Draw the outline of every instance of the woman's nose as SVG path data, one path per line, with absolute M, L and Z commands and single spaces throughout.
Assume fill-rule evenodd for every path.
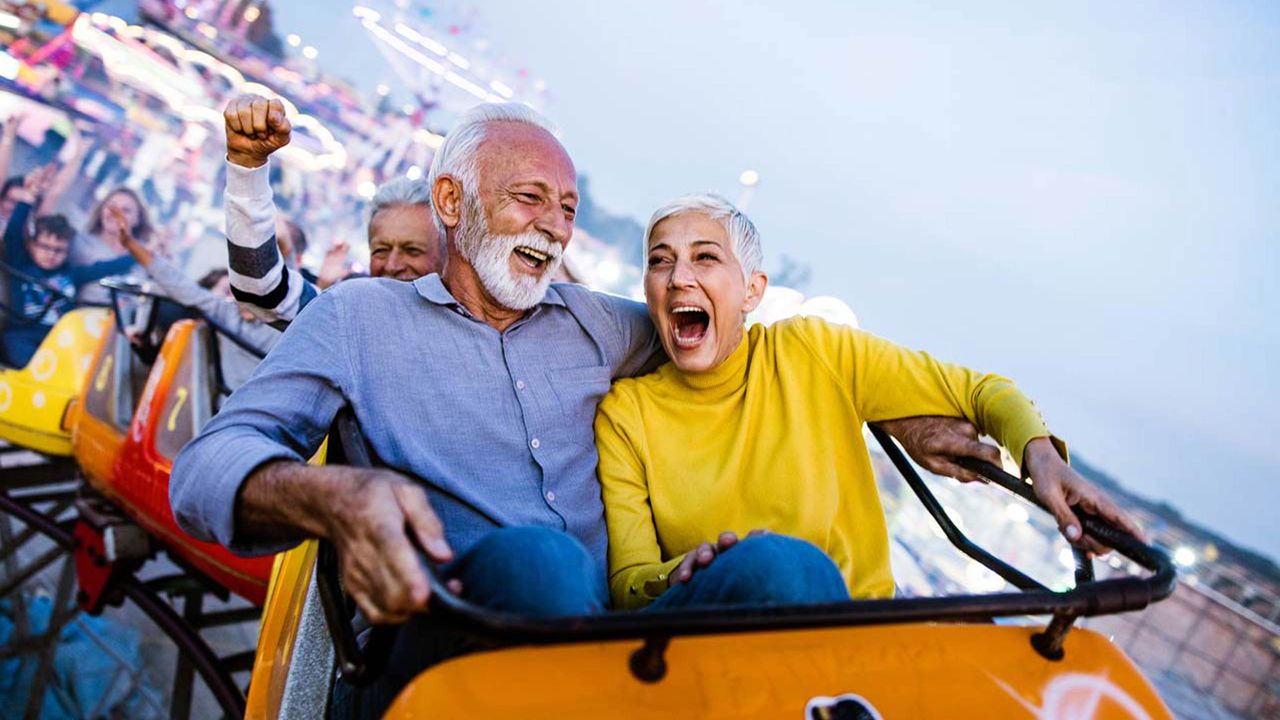
M 674 265 L 669 280 L 669 285 L 673 287 L 688 287 L 696 284 L 696 277 L 690 264 L 682 260 L 678 260 Z

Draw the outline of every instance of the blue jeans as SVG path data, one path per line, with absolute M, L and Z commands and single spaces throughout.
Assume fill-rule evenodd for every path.
M 564 532 L 541 527 L 497 528 L 441 569 L 445 578 L 462 580 L 464 599 L 486 608 L 537 617 L 577 616 L 603 613 L 608 601 L 606 585 L 593 559 L 579 541 Z M 484 646 L 444 626 L 429 613 L 416 615 L 400 627 L 382 676 L 365 688 L 353 688 L 340 680 L 336 682 L 330 716 L 336 718 L 380 718 L 403 687 L 421 671 L 441 661 Z
M 544 528 L 504 528 L 495 530 L 441 570 L 447 579 L 461 579 L 465 599 L 486 608 L 539 617 L 598 615 L 607 605 L 606 585 L 589 553 L 575 538 L 563 532 Z M 843 578 L 833 561 L 812 543 L 781 535 L 766 535 L 743 540 L 719 556 L 710 566 L 695 573 L 690 581 L 670 588 L 645 610 L 658 612 L 698 606 L 748 606 L 823 603 L 849 599 Z M 381 678 L 363 689 L 336 682 L 330 717 L 380 717 L 405 685 L 423 670 L 443 660 L 482 648 L 482 644 L 451 630 L 428 614 L 417 615 L 401 626 Z
M 752 606 L 812 604 L 845 601 L 850 597 L 845 583 L 835 563 L 821 550 L 809 542 L 783 535 L 770 534 L 743 539 L 720 555 L 706 568 L 696 571 L 689 581 L 671 587 L 647 607 L 645 611 L 659 611 L 708 606 Z

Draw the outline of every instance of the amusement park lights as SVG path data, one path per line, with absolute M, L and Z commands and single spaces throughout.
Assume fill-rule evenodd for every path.
M 1015 523 L 1024 524 L 1029 521 L 1029 514 L 1026 508 L 1021 503 L 1011 502 L 1005 507 L 1005 514 L 1006 518 Z
M 749 169 L 744 171 L 740 174 L 739 181 L 740 184 L 746 187 L 754 187 L 759 183 L 760 177 L 759 173 L 755 170 Z
M 221 76 L 235 92 L 250 92 L 276 98 L 276 91 L 261 84 L 248 82 L 238 70 L 206 53 L 191 47 L 170 35 L 129 24 L 120 18 L 101 13 L 81 14 L 71 27 L 71 38 L 76 45 L 100 59 L 111 77 L 163 101 L 178 117 L 205 125 L 206 129 L 220 127 L 224 119 L 218 107 L 222 98 L 210 96 L 202 83 L 192 81 L 192 67 L 198 67 Z M 282 156 L 308 170 L 345 167 L 348 153 L 331 131 L 313 116 L 301 114 L 293 103 L 282 97 L 286 113 L 297 128 L 304 130 L 320 142 L 321 152 L 313 152 L 298 144 L 292 144 L 280 152 Z M 178 62 L 177 66 L 157 59 L 153 47 L 163 47 Z M 4 58 L 0 56 L 0 76 L 6 71 Z
M 1181 546 L 1176 548 L 1173 554 L 1173 559 L 1176 564 L 1181 567 L 1189 567 L 1195 564 L 1197 560 L 1197 554 L 1193 549 L 1187 546 Z
M 313 46 L 307 46 L 303 48 L 302 53 L 304 57 L 310 60 L 315 60 L 318 56 L 318 50 Z
M 287 43 L 292 47 L 299 47 L 301 44 L 301 37 L 297 34 L 289 34 L 286 39 Z
M 415 130 L 412 137 L 415 142 L 425 145 L 433 149 L 438 149 L 443 143 L 443 136 L 433 133 L 423 128 Z
M 17 78 L 21 67 L 21 62 L 3 50 L 0 50 L 0 77 L 9 80 L 13 80 Z
M 497 80 L 495 80 L 490 82 L 490 88 L 507 99 L 513 98 L 514 92 L 511 88 Z
M 364 6 L 358 5 L 353 8 L 353 15 L 360 19 L 363 26 L 381 42 L 380 50 L 391 49 L 453 85 L 485 102 L 501 102 L 514 98 L 514 90 L 498 81 L 492 81 L 487 88 L 451 69 L 437 57 L 444 60 L 464 72 L 470 69 L 471 62 L 432 38 L 426 36 L 406 24 L 397 22 L 394 26 L 394 32 L 381 24 L 382 16 L 377 12 Z

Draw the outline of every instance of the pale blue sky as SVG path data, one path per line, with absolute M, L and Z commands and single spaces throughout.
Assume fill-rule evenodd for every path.
M 1276 246 L 1280 236 L 1280 6 L 1270 2 L 977 3 L 939 11 L 937 3 L 761 2 L 547 2 L 485 1 L 475 24 L 499 53 L 547 80 L 553 94 L 546 109 L 602 204 L 643 220 L 651 209 L 678 193 L 709 188 L 736 198 L 738 172 L 755 167 L 763 177 L 751 207 L 771 262 L 784 250 L 814 267 L 811 291 L 845 298 L 869 330 L 952 360 L 1010 375 L 1034 397 L 1054 430 L 1086 457 L 1144 495 L 1168 500 L 1188 515 L 1249 546 L 1280 556 L 1280 446 L 1276 442 L 1280 397 L 1272 366 L 1280 356 Z M 281 32 L 298 32 L 318 47 L 327 69 L 369 87 L 392 76 L 343 2 L 276 1 Z

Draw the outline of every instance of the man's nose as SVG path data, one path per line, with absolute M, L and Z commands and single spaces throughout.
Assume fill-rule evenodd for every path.
M 562 210 L 557 205 L 541 214 L 535 224 L 535 228 L 544 234 L 552 241 L 563 245 L 567 244 L 572 234 L 572 221 L 566 218 Z
M 399 251 L 394 249 L 388 254 L 385 265 L 386 270 L 389 274 L 396 272 L 404 267 L 404 255 Z

